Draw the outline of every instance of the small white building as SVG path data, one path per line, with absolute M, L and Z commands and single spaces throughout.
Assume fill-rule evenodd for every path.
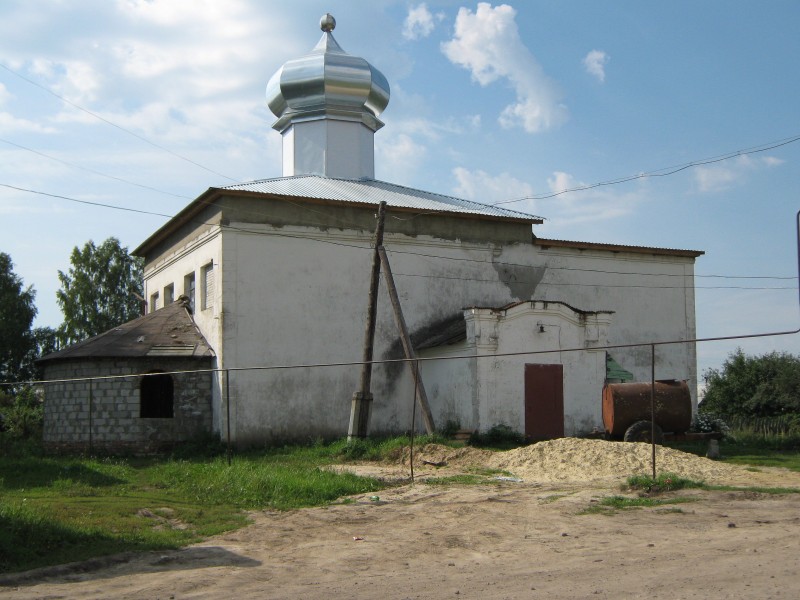
M 695 338 L 694 261 L 703 252 L 540 239 L 534 236 L 540 217 L 375 180 L 373 138 L 389 100 L 389 86 L 382 74 L 365 60 L 344 53 L 331 35 L 335 22 L 328 14 L 322 21 L 323 37 L 309 55 L 286 63 L 267 84 L 267 99 L 283 139 L 283 177 L 207 190 L 134 250 L 145 259 L 145 289 L 151 311 L 182 294 L 192 298 L 194 321 L 214 353 L 215 367 L 229 371 L 215 378 L 211 395 L 214 431 L 242 445 L 347 435 L 352 397 L 359 384 L 360 366 L 248 370 L 253 367 L 340 363 L 361 360 L 377 206 L 387 203 L 385 243 L 410 333 L 424 356 L 467 355 L 466 359 L 425 362 L 422 372 L 437 427 L 452 422 L 463 428 L 484 430 L 501 423 L 535 437 L 581 434 L 601 425 L 601 390 L 605 377 L 606 345 Z M 406 365 L 390 363 L 373 368 L 371 433 L 408 431 L 411 421 L 413 383 Z M 696 390 L 696 361 L 694 343 L 659 349 L 657 378 L 687 379 Z M 379 295 L 374 358 L 379 360 L 403 355 L 383 283 Z M 650 348 L 614 350 L 613 357 L 639 380 L 650 379 Z M 534 388 L 553 385 L 562 407 L 546 428 Z M 451 326 L 462 331 L 450 345 L 436 343 L 436 334 Z M 493 353 L 557 350 L 550 354 L 490 358 Z M 586 352 L 556 352 L 580 346 Z

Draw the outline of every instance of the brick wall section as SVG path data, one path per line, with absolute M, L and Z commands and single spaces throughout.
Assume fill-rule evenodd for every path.
M 96 450 L 138 452 L 156 451 L 212 431 L 212 389 L 213 373 L 183 373 L 172 375 L 174 387 L 174 418 L 140 418 L 140 378 L 136 374 L 154 371 L 180 371 L 212 368 L 212 358 L 159 358 L 64 360 L 45 365 L 46 380 L 85 378 L 115 375 L 133 375 L 125 378 L 91 381 L 91 406 L 90 405 L 90 381 L 82 381 L 45 384 L 44 419 L 43 439 L 45 446 L 52 451 Z

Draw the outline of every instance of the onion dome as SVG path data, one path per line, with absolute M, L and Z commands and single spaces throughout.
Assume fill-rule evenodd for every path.
M 323 36 L 316 46 L 308 55 L 286 62 L 272 77 L 267 85 L 266 96 L 269 107 L 278 119 L 272 126 L 281 133 L 294 122 L 329 117 L 338 119 L 359 121 L 375 131 L 384 125 L 377 117 L 388 105 L 390 93 L 388 82 L 383 74 L 364 59 L 345 53 L 331 34 L 336 24 L 332 15 L 327 14 L 319 21 Z

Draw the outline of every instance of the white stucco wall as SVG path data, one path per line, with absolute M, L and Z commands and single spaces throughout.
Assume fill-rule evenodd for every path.
M 459 415 L 461 428 L 485 431 L 495 425 L 506 425 L 517 431 L 525 432 L 525 364 L 559 364 L 563 366 L 564 429 L 566 435 L 582 434 L 602 427 L 601 394 L 605 376 L 605 351 L 598 348 L 607 344 L 611 314 L 583 315 L 560 303 L 527 302 L 507 310 L 469 309 L 464 311 L 468 339 L 456 344 L 424 350 L 420 355 L 429 358 L 451 356 L 458 354 L 476 357 L 467 361 L 448 360 L 424 361 L 422 369 L 434 412 L 455 404 L 458 408 L 447 412 Z M 584 351 L 553 352 L 515 356 L 494 356 L 512 353 L 575 349 Z M 464 389 L 474 390 L 474 398 L 462 393 Z
M 214 227 L 189 239 L 163 256 L 156 262 L 147 264 L 144 273 L 144 290 L 150 311 L 149 299 L 156 291 L 163 299 L 164 288 L 170 285 L 174 287 L 175 299 L 182 295 L 189 295 L 188 290 L 184 289 L 185 276 L 193 273 L 195 277 L 195 292 L 193 317 L 200 331 L 216 354 L 214 369 L 223 363 L 222 354 L 224 348 L 222 341 L 223 320 L 222 313 L 224 277 L 222 268 L 222 242 L 220 227 Z M 202 274 L 204 267 L 213 263 L 214 277 L 214 295 L 207 307 L 203 307 L 201 299 Z M 220 431 L 222 419 L 220 397 L 223 378 L 214 376 L 213 401 L 213 427 L 215 431 Z
M 181 295 L 184 275 L 194 270 L 199 291 L 201 267 L 213 260 L 216 281 L 214 308 L 195 312 L 196 323 L 217 354 L 219 367 L 234 368 L 358 361 L 361 357 L 371 258 L 371 231 L 348 229 L 333 218 L 338 227 L 303 227 L 234 222 L 180 243 L 146 267 L 146 295 L 174 282 L 176 296 Z M 565 302 L 583 311 L 614 310 L 615 314 L 608 336 L 609 344 L 694 337 L 693 258 L 567 248 L 543 248 L 527 243 L 478 242 L 389 233 L 385 241 L 409 330 L 416 333 L 470 306 L 498 307 L 519 300 L 539 299 Z M 275 440 L 343 436 L 347 431 L 352 393 L 358 388 L 360 366 L 237 372 L 231 374 L 231 434 L 240 443 L 262 443 Z M 434 411 L 440 428 L 451 416 L 467 428 L 472 422 L 485 429 L 496 423 L 519 423 L 520 413 L 507 398 L 519 395 L 503 381 L 522 383 L 523 360 L 482 359 L 452 365 L 449 382 L 432 380 L 429 385 L 454 385 L 454 397 L 472 396 L 470 402 L 444 400 Z M 371 432 L 406 431 L 411 423 L 412 380 L 406 367 L 376 365 L 373 372 Z M 574 433 L 599 423 L 599 393 L 582 378 L 565 380 L 565 397 L 589 399 L 586 406 L 571 406 L 567 430 Z M 692 392 L 697 388 L 694 346 L 658 348 L 657 378 L 689 379 Z M 376 333 L 375 360 L 400 355 L 397 332 L 382 280 Z M 640 380 L 650 380 L 649 347 L 613 352 L 614 357 Z M 555 327 L 533 341 L 542 346 L 566 347 L 570 339 Z M 570 369 L 604 373 L 604 354 L 600 352 Z M 220 387 L 215 394 L 215 429 L 224 433 L 226 427 Z M 529 343 L 511 331 L 501 344 Z M 316 208 L 307 215 L 310 222 L 326 220 Z M 474 373 L 480 386 L 471 390 L 465 383 Z
M 539 259 L 547 268 L 546 275 L 537 290 L 536 298 L 544 300 L 562 300 L 581 310 L 614 310 L 614 325 L 609 331 L 609 344 L 645 343 L 695 338 L 694 259 L 685 257 L 618 251 L 560 248 L 539 249 Z M 696 349 L 693 343 L 656 347 L 656 379 L 673 379 L 688 380 L 694 407 L 697 403 Z M 612 350 L 612 355 L 624 368 L 633 373 L 637 381 L 649 381 L 651 377 L 651 351 L 649 345 L 636 348 Z
M 230 229 L 224 232 L 225 296 L 236 300 L 225 304 L 224 354 L 227 367 L 357 361 L 361 360 L 371 260 L 371 234 L 350 231 L 325 233 L 307 228 L 258 229 L 249 224 L 247 233 Z M 361 368 L 356 366 L 293 371 L 237 372 L 234 378 L 234 428 L 238 439 L 249 442 L 265 435 L 276 438 L 346 435 L 352 394 L 357 390 Z M 452 315 L 466 304 L 477 301 L 495 305 L 515 300 L 509 288 L 498 283 L 499 275 L 490 263 L 463 263 L 431 259 L 390 250 L 431 253 L 459 258 L 492 259 L 492 246 L 389 235 L 385 239 L 409 331 Z M 404 431 L 410 427 L 413 389 L 408 369 L 402 365 L 376 366 L 373 371 L 373 405 L 371 427 L 373 431 Z M 375 359 L 385 358 L 399 338 L 382 280 L 376 331 Z M 530 248 L 522 245 L 503 251 L 510 263 L 522 260 Z M 325 240 L 316 243 L 307 237 Z

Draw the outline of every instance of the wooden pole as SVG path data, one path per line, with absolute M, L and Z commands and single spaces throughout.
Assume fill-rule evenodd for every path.
M 393 309 L 395 319 L 400 335 L 405 355 L 409 362 L 415 382 L 419 403 L 427 433 L 432 434 L 435 430 L 434 422 L 423 383 L 419 372 L 414 349 L 409 335 L 400 304 L 387 255 L 384 248 L 380 246 L 378 250 L 383 271 Z
M 377 250 L 382 246 L 384 229 L 386 203 L 382 201 L 379 206 L 378 213 L 378 220 L 375 233 L 375 247 L 373 258 L 369 294 L 367 317 L 365 328 L 364 343 L 362 358 L 362 369 L 359 390 L 355 392 L 352 398 L 350 419 L 348 431 L 348 440 L 351 441 L 356 438 L 366 438 L 367 434 L 370 411 L 373 398 L 370 390 L 371 386 L 371 379 L 375 328 L 380 272 L 380 261 Z

